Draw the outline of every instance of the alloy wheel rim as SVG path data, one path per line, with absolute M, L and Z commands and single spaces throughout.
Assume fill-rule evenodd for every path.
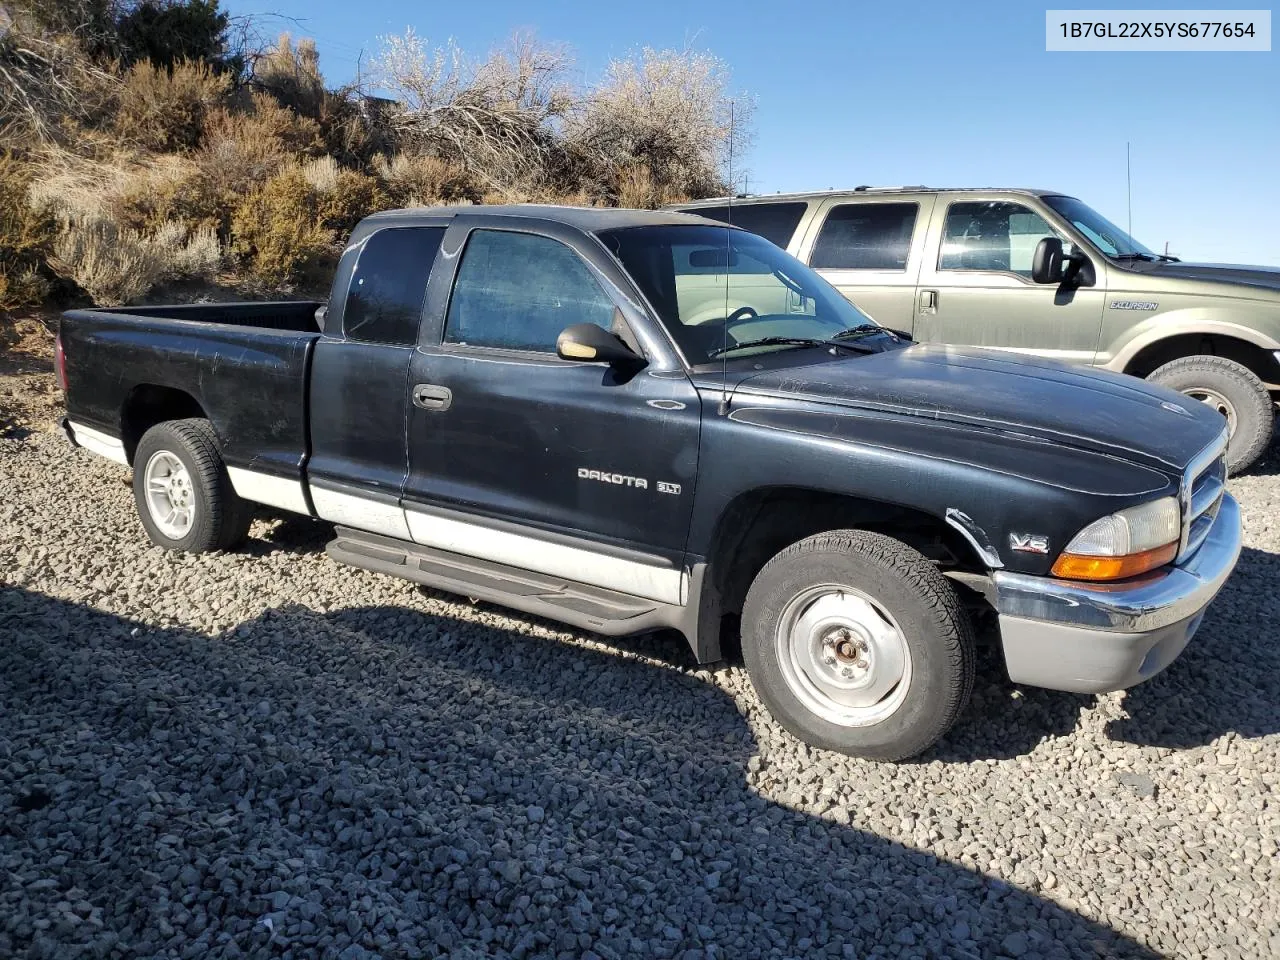
M 168 451 L 158 451 L 148 460 L 144 472 L 144 480 L 147 506 L 151 519 L 162 534 L 170 539 L 180 540 L 186 536 L 194 522 L 197 510 L 194 490 L 188 470 L 176 455 Z
M 1186 390 L 1185 395 L 1202 403 L 1219 413 L 1227 420 L 1229 434 L 1233 435 L 1236 429 L 1237 414 L 1234 407 L 1224 395 L 1212 389 L 1199 387 Z
M 784 607 L 775 636 L 776 651 L 787 686 L 809 711 L 834 724 L 851 727 L 866 726 L 884 721 L 901 707 L 909 689 L 912 669 L 911 655 L 902 630 L 884 607 L 862 591 L 839 585 L 821 585 L 798 594 Z

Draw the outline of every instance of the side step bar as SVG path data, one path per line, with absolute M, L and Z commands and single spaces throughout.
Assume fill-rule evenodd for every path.
M 338 526 L 335 539 L 326 546 L 326 552 L 337 562 L 414 581 L 440 590 L 490 602 L 610 636 L 622 636 L 669 628 L 685 631 L 690 609 L 624 594 L 353 529 Z

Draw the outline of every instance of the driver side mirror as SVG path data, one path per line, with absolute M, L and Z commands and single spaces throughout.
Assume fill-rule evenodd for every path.
M 1066 284 L 1073 287 L 1092 286 L 1096 281 L 1092 261 L 1082 252 L 1077 251 L 1068 256 L 1063 254 L 1063 241 L 1057 237 L 1044 237 L 1037 243 L 1032 260 L 1031 279 L 1038 284 Z
M 641 366 L 646 362 L 615 334 L 593 323 L 581 323 L 569 326 L 560 333 L 556 342 L 557 354 L 561 359 L 605 363 L 611 366 Z
M 1038 243 L 1034 251 L 1032 263 L 1031 278 L 1036 284 L 1057 284 L 1063 280 L 1063 243 L 1059 237 L 1044 237 Z

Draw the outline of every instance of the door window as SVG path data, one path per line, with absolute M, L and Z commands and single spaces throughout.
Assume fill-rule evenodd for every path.
M 854 203 L 835 206 L 828 215 L 817 238 L 809 265 L 816 269 L 852 269 L 905 271 L 918 212 L 917 203 L 896 202 L 892 203 Z
M 416 341 L 428 276 L 445 231 L 445 227 L 384 228 L 368 237 L 360 253 L 349 287 L 343 314 L 343 329 L 346 339 L 412 346 Z
M 940 270 L 998 272 L 1013 273 L 1030 278 L 1035 248 L 1042 238 L 1058 236 L 1044 218 L 1021 204 L 1004 201 L 965 201 L 952 203 L 948 209 L 939 261 Z M 1071 253 L 1070 246 L 1064 244 L 1064 252 Z
M 750 203 L 742 205 L 696 208 L 685 211 L 722 222 L 730 222 L 734 225 L 763 237 L 781 248 L 786 249 L 807 208 L 806 202 L 780 202 L 776 203 Z
M 472 231 L 460 265 L 447 316 L 445 338 L 447 342 L 497 348 L 554 353 L 557 337 L 568 326 L 588 322 L 612 330 L 615 306 L 578 254 L 561 242 L 539 235 L 495 230 Z

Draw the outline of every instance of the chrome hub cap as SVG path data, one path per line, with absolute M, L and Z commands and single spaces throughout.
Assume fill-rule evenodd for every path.
M 1232 404 L 1222 395 L 1216 391 L 1205 388 L 1192 388 L 1184 391 L 1184 395 L 1201 402 L 1215 410 L 1227 420 L 1229 434 L 1233 435 L 1236 428 L 1236 413 Z
M 783 676 L 793 694 L 812 712 L 831 722 L 846 726 L 864 726 L 882 721 L 901 707 L 910 684 L 912 658 L 901 630 L 885 609 L 862 592 L 833 584 L 810 589 L 792 599 L 781 614 L 775 641 Z
M 160 531 L 169 539 L 180 540 L 188 534 L 194 521 L 196 510 L 195 496 L 189 473 L 177 456 L 167 451 L 158 451 L 148 460 L 144 472 L 147 509 L 152 520 Z

